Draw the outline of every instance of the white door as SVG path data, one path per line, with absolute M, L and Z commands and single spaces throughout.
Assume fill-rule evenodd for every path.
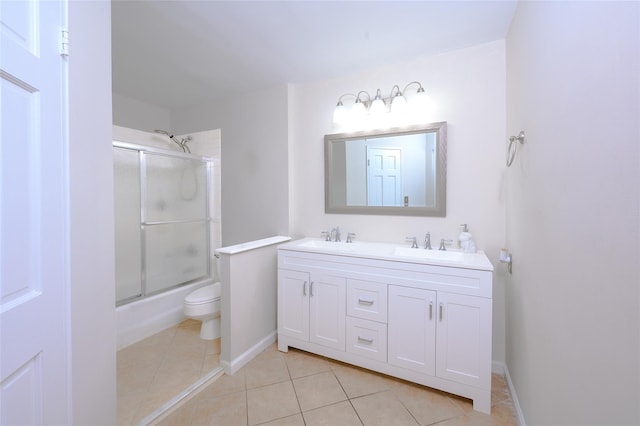
M 435 361 L 436 323 L 436 292 L 434 291 L 390 285 L 388 289 L 388 301 L 389 305 L 388 320 L 388 363 L 396 366 L 431 375 L 435 375 L 436 365 Z
M 402 181 L 401 166 L 401 149 L 367 148 L 367 173 L 368 177 L 367 200 L 369 206 L 403 206 L 403 201 Z
M 297 271 L 278 269 L 278 334 L 289 336 L 305 341 L 309 341 L 309 273 Z
M 66 5 L 63 1 L 0 1 L 0 95 L 1 99 L 0 196 L 0 425 L 69 424 L 70 389 L 68 381 L 68 287 L 67 251 L 69 239 L 66 174 L 67 145 L 65 136 L 67 119 L 66 96 L 66 60 L 60 56 L 60 28 L 65 21 Z
M 346 324 L 345 320 L 346 310 L 346 278 L 317 274 L 312 274 L 311 278 L 310 293 L 310 341 L 325 346 L 344 351 L 345 349 L 345 336 Z
M 438 292 L 437 358 L 436 364 L 437 376 L 477 387 L 488 389 L 491 381 L 491 333 L 492 299 L 442 292 Z

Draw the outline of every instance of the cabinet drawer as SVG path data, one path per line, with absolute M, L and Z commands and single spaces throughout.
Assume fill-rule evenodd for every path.
M 385 284 L 371 282 L 358 280 L 347 279 L 347 315 L 354 317 L 385 323 L 387 322 L 387 285 Z
M 387 358 L 387 325 L 380 323 L 351 317 L 347 317 L 346 322 L 346 351 L 379 361 L 386 362 Z

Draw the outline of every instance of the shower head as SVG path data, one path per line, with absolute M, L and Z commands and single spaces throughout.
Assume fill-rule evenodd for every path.
M 154 133 L 162 134 L 167 136 L 174 142 L 185 152 L 191 153 L 189 147 L 185 144 L 192 139 L 189 135 L 186 139 L 179 140 L 172 134 L 166 131 L 158 129 L 154 129 Z
M 155 129 L 154 132 L 155 133 L 163 134 L 169 136 L 171 138 L 173 138 L 175 136 L 166 131 L 158 129 Z

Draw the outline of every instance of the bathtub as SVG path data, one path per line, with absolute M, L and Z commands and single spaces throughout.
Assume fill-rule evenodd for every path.
M 121 349 L 179 323 L 185 318 L 183 314 L 183 300 L 191 292 L 201 287 L 215 282 L 214 278 L 208 278 L 169 291 L 120 306 L 116 308 L 116 338 L 117 350 Z

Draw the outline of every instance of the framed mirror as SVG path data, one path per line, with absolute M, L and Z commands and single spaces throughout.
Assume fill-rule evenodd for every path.
M 424 125 L 383 130 L 325 135 L 325 213 L 395 215 L 446 217 L 446 121 Z

